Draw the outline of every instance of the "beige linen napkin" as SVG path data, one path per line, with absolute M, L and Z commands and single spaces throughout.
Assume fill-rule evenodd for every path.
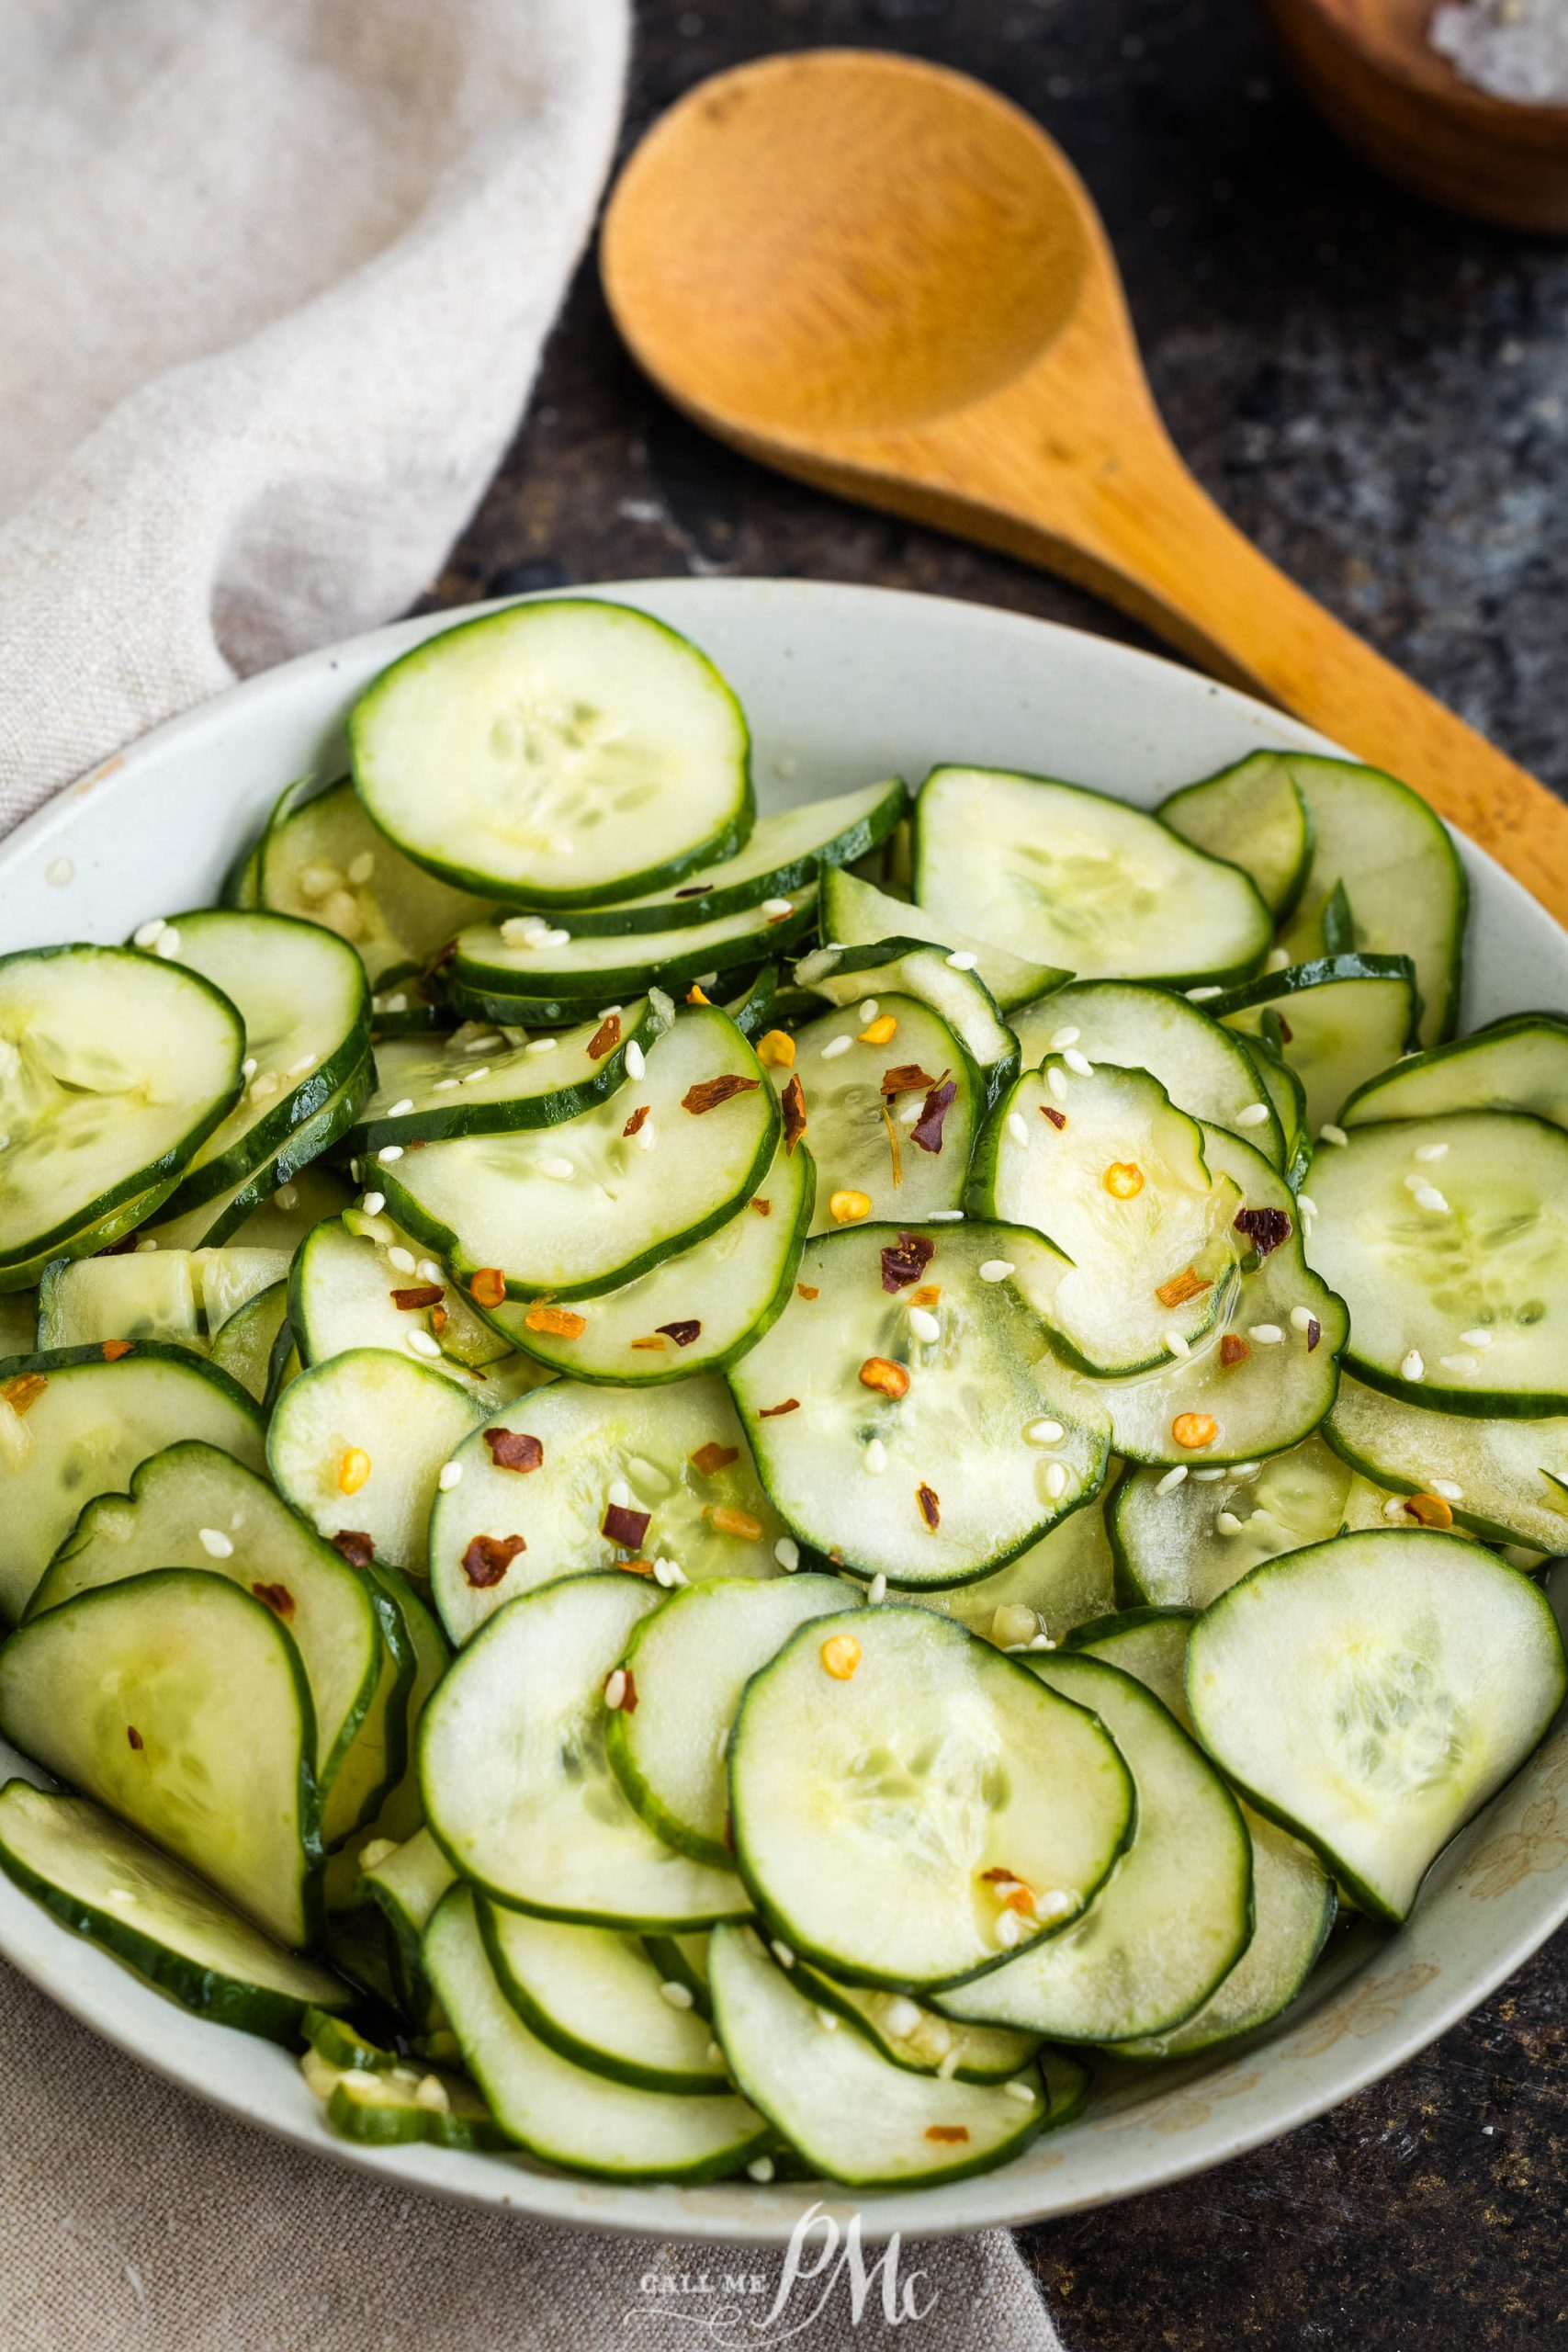
M 137 733 L 246 673 L 398 613 L 423 587 L 477 502 L 514 426 L 608 164 L 618 116 L 627 28 L 625 0 L 0 0 L 0 831 Z M 774 2314 L 780 2256 L 751 2257 L 744 2290 L 727 2290 L 734 2257 L 555 2229 L 408 2194 L 235 2124 L 92 2037 L 0 1962 L 0 2346 L 6 2352 L 581 2352 L 715 2345 L 941 2345 L 945 2352 L 1050 2352 L 1057 2338 L 1006 2234 L 901 2250 L 901 2324 L 886 2325 L 878 2280 L 857 2323 L 848 2282 L 802 2279 Z

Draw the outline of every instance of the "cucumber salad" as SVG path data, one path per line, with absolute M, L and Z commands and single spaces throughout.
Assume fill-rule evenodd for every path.
M 123 945 L 67 944 L 0 960 L 0 1730 L 34 1769 L 0 1788 L 0 1870 L 60 1920 L 194 2013 L 281 2041 L 343 2136 L 483 2150 L 607 2180 L 932 2184 L 997 2165 L 1081 2112 L 1098 2079 L 1234 2042 L 1295 2002 L 1344 1912 L 1397 1927 L 1438 1854 L 1540 1742 L 1568 1687 L 1562 1638 L 1536 1571 L 1568 1543 L 1568 1019 L 1528 1012 L 1457 1035 L 1466 883 L 1443 825 L 1392 776 L 1338 759 L 1263 751 L 1144 811 L 1073 783 L 953 763 L 758 816 L 742 707 L 698 649 L 637 610 L 567 596 L 452 627 L 383 671 L 352 710 L 349 775 L 289 786 L 210 909 L 149 909 Z

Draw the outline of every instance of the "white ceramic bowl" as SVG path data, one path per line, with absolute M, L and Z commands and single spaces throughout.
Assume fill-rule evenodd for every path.
M 1096 638 L 965 604 L 803 582 L 681 581 L 594 591 L 647 608 L 694 636 L 735 684 L 750 718 L 762 806 L 816 796 L 953 758 L 1050 773 L 1145 804 L 1263 744 L 1336 749 L 1266 707 L 1184 670 Z M 1415 2053 L 1486 1996 L 1568 1914 L 1568 1728 L 1560 1724 L 1529 1765 L 1439 1860 L 1407 1928 L 1391 1938 L 1361 1927 L 1345 1941 L 1287 2021 L 1229 2055 L 1136 2076 L 1100 2094 L 1086 2118 L 999 2172 L 934 2189 L 859 2199 L 828 2193 L 829 2211 L 862 2211 L 866 2234 L 927 2234 L 1033 2220 L 1137 2192 L 1224 2161 L 1297 2127 Z M 0 845 L 0 949 L 74 937 L 115 941 L 144 918 L 209 900 L 282 784 L 306 772 L 339 772 L 344 711 L 381 666 L 456 616 L 436 614 L 387 628 L 260 676 L 159 730 L 60 797 Z M 597 2226 L 723 2240 L 781 2241 L 813 2192 L 784 2185 L 619 2188 L 544 2174 L 516 2161 L 416 2148 L 376 2153 L 330 2136 L 292 2059 L 271 2044 L 186 2017 L 0 1880 L 0 1951 L 76 2016 L 187 2088 L 341 2161 L 472 2200 Z M 1461 842 L 1473 892 L 1463 1025 L 1523 1007 L 1568 1005 L 1568 936 L 1484 854 Z M 19 1760 L 0 1742 L 0 1769 Z

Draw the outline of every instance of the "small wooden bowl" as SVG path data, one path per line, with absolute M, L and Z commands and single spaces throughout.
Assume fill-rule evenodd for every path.
M 1439 0 L 1260 0 L 1260 6 L 1301 87 L 1338 132 L 1379 169 L 1428 200 L 1480 219 L 1550 234 L 1568 234 L 1568 105 L 1529 105 L 1501 99 L 1469 86 L 1429 42 L 1427 29 Z

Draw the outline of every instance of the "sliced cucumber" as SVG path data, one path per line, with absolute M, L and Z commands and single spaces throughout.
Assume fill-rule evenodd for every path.
M 277 912 L 305 918 L 345 940 L 356 950 L 373 988 L 423 967 L 462 926 L 488 913 L 490 901 L 453 889 L 406 858 L 371 822 L 347 777 L 306 799 L 294 786 L 279 799 L 257 856 L 259 902 Z
M 1269 911 L 1247 874 L 1190 847 L 1149 815 L 1085 787 L 996 769 L 947 765 L 931 771 L 916 806 L 915 897 L 931 915 L 953 918 L 1017 956 L 1066 967 L 1083 978 L 1108 977 L 1209 982 L 1241 977 L 1261 962 L 1273 934 Z
M 1021 1667 L 953 1622 L 927 1609 L 894 1606 L 854 1611 L 804 1625 L 748 1683 L 729 1747 L 732 1829 L 737 1864 L 774 1936 L 835 1977 L 899 1989 L 938 1988 L 1001 1963 L 1025 1936 L 1056 1934 L 1088 1907 L 1134 1828 L 1134 1782 L 1113 1742 L 1092 1714 L 1048 1690 Z
M 292 2044 L 305 2010 L 344 2008 L 352 1998 L 346 1987 L 325 1969 L 272 1943 L 197 1878 L 86 1799 L 42 1791 L 19 1778 L 0 1787 L 0 1871 L 73 1930 L 105 1948 L 184 2007 L 212 2020 Z
M 662 989 L 683 998 L 694 983 L 705 986 L 797 945 L 816 926 L 818 888 L 812 884 L 787 899 L 667 932 L 613 936 L 566 934 L 559 929 L 532 933 L 529 937 L 560 944 L 534 945 L 512 936 L 513 919 L 469 927 L 459 934 L 448 983 L 453 1003 L 462 1010 L 508 1023 L 581 1023 L 606 996 L 633 1000 L 653 981 Z M 765 910 L 774 904 L 787 912 Z
M 1321 1216 L 1314 1238 L 1314 1261 L 1348 1301 L 1353 1323 L 1347 1361 L 1362 1379 L 1414 1404 L 1453 1413 L 1541 1416 L 1568 1414 L 1568 1133 L 1521 1114 L 1473 1112 L 1356 1128 L 1344 1147 L 1320 1146 L 1309 1169 L 1309 1190 Z
M 355 1190 L 344 1178 L 318 1159 L 300 1168 L 252 1207 L 229 1237 L 229 1248 L 275 1248 L 292 1255 L 312 1227 L 324 1217 L 337 1215 L 354 1203 Z M 369 1072 L 362 1073 L 367 1084 Z
M 284 1192 L 301 1191 L 312 1161 L 340 1140 L 353 1123 L 374 1084 L 374 1065 L 368 1054 L 355 1072 L 324 1105 L 296 1129 L 275 1156 L 237 1184 L 178 1216 L 162 1216 L 146 1227 L 140 1239 L 159 1248 L 193 1250 L 221 1245 L 275 1247 L 296 1222 L 296 1212 L 276 1210 L 276 1196 Z
M 668 1844 L 718 1869 L 731 1868 L 727 1747 L 745 1685 L 797 1627 L 818 1617 L 839 1614 L 857 1598 L 840 1577 L 806 1574 L 768 1581 L 719 1577 L 686 1589 L 633 1626 L 622 1661 L 637 1702 L 609 1714 L 605 1748 L 613 1770 L 636 1809 Z
M 1251 1848 L 1240 1808 L 1201 1750 L 1144 1683 L 1103 1660 L 1072 1653 L 1029 1660 L 1032 1669 L 1048 1688 L 1088 1711 L 1109 1730 L 1136 1783 L 1136 1832 L 1111 1879 L 1085 1915 L 1059 1935 L 1038 1940 L 1017 1959 L 938 2000 L 944 2011 L 970 2021 L 1011 2026 L 1068 2042 L 1110 2042 L 1173 2030 L 1201 2007 L 1241 1957 L 1253 1933 Z
M 684 2095 L 730 2094 L 731 2086 L 709 2024 L 697 2011 L 685 1986 L 663 1981 L 639 1939 L 612 1930 L 536 1918 L 480 1900 L 475 1907 L 488 1958 L 503 1996 L 532 2033 L 561 2055 L 594 2074 L 647 2090 Z
M 377 1348 L 351 1350 L 304 1371 L 282 1392 L 267 1436 L 267 1464 L 279 1490 L 294 1510 L 329 1541 L 345 1532 L 368 1539 L 377 1561 L 423 1576 L 426 1571 L 426 1533 L 440 1466 L 485 1410 L 468 1392 L 420 1362 Z
M 858 947 L 824 946 L 801 961 L 795 970 L 798 986 L 839 1007 L 897 993 L 919 1001 L 945 1022 L 983 1077 L 987 1104 L 1018 1072 L 1018 1043 L 965 950 L 945 953 L 917 939 L 897 936 Z
M 1039 2051 L 1041 2037 L 1031 2032 L 958 2022 L 902 1995 L 839 1982 L 796 1959 L 790 1973 L 795 1988 L 818 2003 L 820 2009 L 849 2019 L 894 2064 L 918 2074 L 976 2083 L 1001 2083 L 1017 2075 Z
M 317 925 L 267 913 L 220 910 L 177 915 L 159 936 L 153 951 L 206 978 L 236 1006 L 245 1029 L 244 1090 L 232 1111 L 196 1150 L 169 1204 L 168 1215 L 177 1216 L 227 1192 L 268 1159 L 356 1071 L 367 1050 L 370 1002 L 365 970 L 351 947 Z
M 1547 1599 L 1524 1575 L 1448 1534 L 1394 1532 L 1344 1536 L 1259 1567 L 1202 1613 L 1190 1636 L 1187 1672 L 1188 1698 L 1204 1747 L 1254 1804 L 1314 1846 L 1361 1907 L 1395 1925 L 1406 1916 L 1425 1872 L 1443 1846 L 1534 1750 L 1568 1690 L 1562 1641 Z
M 774 1001 L 779 992 L 780 966 L 769 963 L 761 967 L 749 982 L 742 994 L 727 1001 L 723 1008 L 745 1037 L 755 1038 L 767 1026 Z
M 1292 754 L 1266 751 L 1251 753 L 1214 775 L 1170 794 L 1158 808 L 1159 820 L 1198 849 L 1238 865 L 1250 876 L 1276 923 L 1287 921 L 1300 898 L 1312 861 L 1315 828 L 1292 772 Z
M 1042 1636 L 1058 1638 L 1073 1626 L 1108 1612 L 1114 1607 L 1113 1562 L 1099 1497 L 1057 1522 L 1044 1536 L 997 1574 L 949 1588 L 912 1588 L 906 1597 L 937 1609 L 1004 1648 L 1026 1647 Z
M 425 1828 L 387 1849 L 387 1839 L 367 1839 L 359 1856 L 362 1887 L 385 1917 L 404 2014 L 421 2023 L 430 2017 L 434 1998 L 423 1966 L 423 1938 L 435 1906 L 456 1878 L 450 1865 Z
M 1023 958 L 972 935 L 883 890 L 840 866 L 823 875 L 819 912 L 824 937 L 849 948 L 865 947 L 890 937 L 926 940 L 946 951 L 974 956 L 973 968 L 1003 1012 L 1040 997 L 1069 977 L 1056 967 Z
M 693 1996 L 693 2005 L 699 2015 L 711 2016 L 707 1973 L 707 1953 L 711 1939 L 708 1930 L 694 1933 L 671 1935 L 652 1935 L 643 1938 L 644 1947 L 662 1981 L 682 1984 Z
M 795 806 L 760 818 L 739 853 L 693 872 L 675 887 L 578 911 L 570 922 L 574 936 L 656 933 L 710 922 L 802 891 L 877 848 L 907 812 L 909 796 L 902 780 L 895 778 L 853 792 Z
M 25 1754 L 107 1808 L 196 1870 L 270 1935 L 293 1947 L 311 1940 L 320 1910 L 320 1855 L 311 1759 L 316 1739 L 309 1690 L 295 1645 L 270 1609 L 223 1578 L 173 1567 L 86 1592 L 13 1633 L 0 1651 L 0 1730 Z
M 281 1279 L 266 1287 L 228 1317 L 210 1341 L 210 1361 L 245 1389 L 265 1409 L 269 1409 L 280 1386 L 279 1349 L 286 1356 L 293 1348 L 292 1333 L 287 1329 L 288 1283 Z
M 1568 1419 L 1492 1418 L 1429 1409 L 1346 1377 L 1325 1427 L 1325 1434 L 1344 1464 L 1398 1494 L 1420 1497 L 1425 1523 L 1444 1524 L 1444 1514 L 1486 1541 L 1527 1546 L 1550 1555 L 1568 1550 Z
M 289 1320 L 305 1363 L 318 1363 L 352 1349 L 371 1347 L 411 1355 L 483 1398 L 510 1363 L 507 1341 L 479 1316 L 467 1295 L 388 1217 L 352 1209 L 314 1227 L 295 1257 L 289 1281 Z
M 189 1252 L 172 1250 L 55 1261 L 46 1270 L 39 1292 L 38 1347 L 49 1351 L 117 1340 L 158 1340 L 209 1354 L 213 1335 L 253 1297 L 288 1274 L 288 1258 L 280 1251 L 227 1249 Z
M 85 1254 L 115 1236 L 102 1229 L 113 1212 L 173 1183 L 237 1100 L 244 1043 L 240 1015 L 225 996 L 200 977 L 154 956 L 107 947 L 71 946 L 0 956 L 0 1290 L 28 1288 L 51 1256 Z
M 1413 967 L 1405 956 L 1332 956 L 1267 975 L 1217 999 L 1212 1008 L 1216 1019 L 1239 1031 L 1261 1034 L 1266 1016 L 1272 1013 L 1283 1057 L 1300 1080 L 1305 1095 L 1307 1121 L 1312 1133 L 1336 1118 L 1342 1104 L 1370 1076 L 1398 1058 L 1412 1036 L 1418 1009 Z
M 620 1288 L 597 1295 L 557 1329 L 559 1320 L 508 1300 L 487 1313 L 495 1329 L 548 1366 L 584 1381 L 626 1385 L 660 1385 L 727 1368 L 760 1340 L 789 1305 L 818 1188 L 815 1160 L 804 1145 L 790 1152 L 781 1144 L 759 1190 L 716 1231 Z
M 1278 1167 L 1285 1166 L 1285 1144 L 1269 1094 L 1259 1089 L 1258 1073 L 1241 1042 L 1178 992 L 1145 983 L 1103 981 L 1073 984 L 1017 1010 L 1011 1017 L 1025 1070 L 1036 1070 L 1047 1056 L 1075 1048 L 1094 1066 L 1104 1062 L 1147 1072 L 1161 1084 L 1178 1110 L 1242 1135 Z
M 919 1219 L 962 1204 L 972 1142 L 986 1111 L 984 1081 L 951 1026 L 926 1006 L 906 994 L 886 994 L 808 1022 L 796 1032 L 793 1062 L 770 1064 L 769 1074 L 782 1098 L 799 1103 L 819 1174 L 814 1225 L 817 1231 L 830 1231 L 845 1218 L 845 1195 L 860 1195 L 866 1206 L 852 1202 L 849 1213 L 859 1217 Z
M 595 1017 L 559 1035 L 550 1032 L 523 1046 L 485 1047 L 484 1039 L 412 1035 L 388 1040 L 377 1049 L 377 1085 L 361 1118 L 345 1138 L 345 1149 L 371 1154 L 384 1145 L 558 1126 L 617 1091 L 674 1016 L 668 1000 L 642 996 L 604 1019 Z
M 492 1899 L 543 1917 L 651 1931 L 684 1928 L 749 1913 L 750 1901 L 736 1877 L 678 1854 L 651 1832 L 624 1796 L 605 1758 L 606 1685 L 613 1689 L 631 1627 L 661 1598 L 657 1587 L 637 1577 L 615 1572 L 572 1577 L 524 1597 L 493 1619 L 460 1655 L 427 1707 L 420 1736 L 420 1773 L 428 1826 L 453 1865 Z
M 1255 1037 L 1238 1030 L 1237 1042 L 1251 1060 L 1262 1091 L 1270 1100 L 1284 1144 L 1283 1171 L 1292 1191 L 1299 1186 L 1311 1156 L 1312 1139 L 1307 1119 L 1305 1092 L 1300 1079 L 1261 1035 Z
M 998 1102 L 976 1148 L 968 1199 L 975 1214 L 1040 1231 L 1064 1261 L 1046 1310 L 1059 1349 L 1077 1369 L 1097 1376 L 1123 1377 L 1181 1360 L 1226 1317 L 1246 1242 L 1233 1222 L 1244 1204 L 1240 1188 L 1221 1168 L 1210 1171 L 1201 1124 L 1174 1107 L 1163 1085 L 1142 1070 L 1089 1064 L 1072 1049 L 1079 1069 L 1050 1053 L 1039 1070 L 1021 1076 Z
M 1189 1608 L 1166 1607 L 1134 1607 L 1078 1626 L 1067 1636 L 1066 1648 L 1114 1665 L 1149 1688 L 1184 1728 L 1192 1728 L 1185 1693 L 1185 1673 L 1188 1641 L 1195 1612 Z
M 308 2052 L 301 2063 L 308 2083 L 325 2102 L 328 2124 L 339 2136 L 367 2146 L 391 2147 L 421 2143 L 468 2152 L 504 2147 L 506 2143 L 479 2092 L 468 2082 L 446 2072 L 400 2064 L 386 2071 L 352 2070 L 337 2074 Z
M 916 2073 L 887 2059 L 861 2031 L 825 2031 L 820 2007 L 770 1955 L 754 1931 L 722 1928 L 713 1938 L 712 1966 L 716 2024 L 730 2067 L 741 2089 L 816 2171 L 857 2188 L 933 2184 L 992 2169 L 1018 2153 L 1040 2130 L 1046 2104 L 1037 2075 L 1022 2073 L 1005 2085 L 982 2085 Z
M 5 1533 L 0 1538 L 0 1611 L 18 1618 L 47 1566 L 85 1506 L 100 1494 L 123 1491 L 138 1464 L 180 1439 L 203 1439 L 254 1471 L 265 1467 L 264 1426 L 254 1402 L 226 1375 L 183 1350 L 144 1341 L 109 1361 L 97 1347 L 10 1360 L 0 1364 L 0 1400 L 13 1419 L 4 1424 L 8 1442 L 0 1453 L 0 1488 L 5 1499 Z
M 576 2064 L 529 2030 L 499 1984 L 478 1923 L 476 1899 L 468 1889 L 456 1886 L 442 1901 L 426 1934 L 426 1966 L 472 2072 L 506 2138 L 539 2161 L 561 2169 L 615 2180 L 657 2179 L 693 2182 L 726 2177 L 755 2159 L 771 2137 L 767 2123 L 744 2099 L 734 2096 L 694 2097 L 637 2087 Z
M 749 1043 L 721 1012 L 694 1007 L 650 1048 L 644 1080 L 555 1130 L 440 1143 L 390 1161 L 388 1148 L 377 1155 L 373 1171 L 394 1217 L 467 1277 L 482 1269 L 500 1271 L 511 1296 L 575 1298 L 618 1287 L 718 1228 L 756 1193 L 771 1165 L 780 1129 L 778 1104 Z
M 496 1413 L 457 1448 L 430 1519 L 432 1591 L 450 1637 L 460 1645 L 509 1600 L 563 1577 L 614 1568 L 638 1555 L 644 1576 L 660 1560 L 687 1579 L 774 1576 L 783 1527 L 767 1501 L 729 1397 L 717 1378 L 694 1378 L 657 1393 L 557 1383 L 526 1401 Z
M 397 1662 L 400 1676 L 388 1699 L 384 1736 L 386 1765 L 380 1778 L 386 1792 L 367 1833 L 355 1840 L 355 1871 L 349 1871 L 346 1849 L 329 1871 L 329 1900 L 342 1895 L 346 1883 L 360 1876 L 365 1849 L 375 1843 L 403 1848 L 423 1824 L 415 1751 L 417 1731 L 425 1707 L 450 1664 L 451 1650 L 434 1614 L 398 1570 L 371 1564 L 366 1570 L 382 1616 L 383 1634 L 389 1658 Z M 360 1742 L 365 1744 L 370 1728 L 369 1719 Z
M 1168 1470 L 1128 1465 L 1112 1494 L 1106 1512 L 1120 1582 L 1135 1603 L 1201 1609 L 1260 1562 L 1334 1536 L 1343 1524 L 1351 1473 L 1316 1432 L 1300 1444 L 1261 1461 L 1226 1466 L 1209 1478 L 1188 1476 L 1172 1488 Z
M 1423 1118 L 1467 1109 L 1529 1113 L 1560 1127 L 1568 1127 L 1568 1021 L 1555 1014 L 1529 1013 L 1497 1021 L 1472 1035 L 1411 1057 L 1361 1084 L 1343 1105 L 1343 1123 L 1347 1127 L 1376 1121 Z
M 996 1573 L 1099 1489 L 1107 1459 L 1107 1437 L 1089 1383 L 1078 1381 L 1052 1357 L 1041 1315 L 1060 1265 L 1047 1244 L 1017 1226 L 932 1223 L 929 1227 L 853 1227 L 808 1243 L 800 1264 L 801 1300 L 728 1375 L 766 1488 L 795 1535 L 839 1565 L 901 1585 L 945 1587 Z
M 1281 944 L 1292 963 L 1324 953 L 1323 912 L 1337 887 L 1343 886 L 1353 917 L 1353 944 L 1364 954 L 1408 954 L 1415 963 L 1421 1004 L 1420 1043 L 1430 1046 L 1450 1033 L 1457 1008 L 1468 893 L 1464 872 L 1450 836 L 1432 808 L 1413 791 L 1381 771 L 1350 762 L 1303 753 L 1280 754 L 1309 811 L 1315 833 L 1309 882 Z

